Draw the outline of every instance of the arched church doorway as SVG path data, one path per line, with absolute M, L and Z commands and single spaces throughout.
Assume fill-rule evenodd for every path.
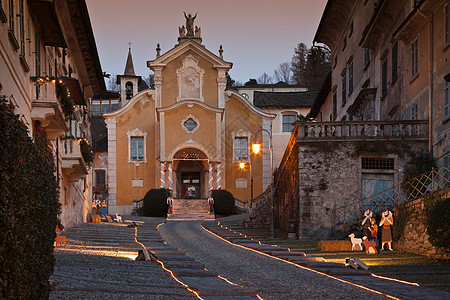
M 175 175 L 174 190 L 174 198 L 193 199 L 203 199 L 207 197 L 209 163 L 206 154 L 197 148 L 189 147 L 178 150 L 173 157 L 173 163 Z

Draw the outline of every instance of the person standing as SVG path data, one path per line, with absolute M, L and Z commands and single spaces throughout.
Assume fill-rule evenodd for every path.
M 385 210 L 384 210 L 381 216 L 381 220 L 379 224 L 379 226 L 383 226 L 382 231 L 382 240 L 381 247 L 380 251 L 384 250 L 384 245 L 388 243 L 388 250 L 393 251 L 391 244 L 392 242 L 392 237 L 391 226 L 393 226 L 393 219 L 392 212 L 391 212 L 387 209 Z

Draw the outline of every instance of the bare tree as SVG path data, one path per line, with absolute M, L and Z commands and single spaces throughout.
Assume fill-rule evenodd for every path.
M 273 81 L 272 77 L 268 75 L 268 74 L 264 72 L 257 80 L 258 84 L 269 84 L 273 82 Z
M 297 84 L 305 84 L 305 72 L 307 65 L 307 61 L 308 51 L 307 47 L 305 43 L 299 43 L 295 49 L 294 50 L 294 54 L 291 61 L 291 70 L 293 73 L 293 81 Z
M 107 90 L 118 92 L 120 92 L 120 86 L 121 85 L 117 84 L 117 75 L 118 74 L 114 73 L 108 79 L 106 83 L 107 87 Z
M 282 81 L 289 84 L 292 83 L 292 74 L 291 67 L 289 62 L 283 62 L 282 64 L 281 62 L 277 69 L 275 69 L 274 74 L 275 81 L 278 82 Z

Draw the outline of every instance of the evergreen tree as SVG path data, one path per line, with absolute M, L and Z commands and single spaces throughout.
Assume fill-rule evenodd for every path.
M 308 51 L 307 47 L 305 43 L 299 43 L 295 49 L 294 50 L 294 54 L 291 61 L 291 70 L 293 74 L 293 80 L 296 84 L 300 84 L 302 85 L 306 84 L 305 81 L 305 71 L 307 67 L 307 61 Z

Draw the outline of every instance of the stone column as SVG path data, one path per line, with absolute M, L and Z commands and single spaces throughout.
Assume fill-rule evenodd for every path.
M 107 118 L 108 142 L 108 193 L 109 191 L 108 200 L 108 213 L 113 214 L 117 213 L 117 194 L 116 155 L 116 118 L 108 119 Z
M 172 163 L 170 163 L 172 162 L 168 163 L 168 185 L 169 189 L 174 190 L 173 177 Z
M 224 69 L 218 69 L 218 75 L 217 79 L 218 87 L 218 104 L 219 108 L 225 108 L 225 92 L 227 80 L 226 77 L 226 70 Z

